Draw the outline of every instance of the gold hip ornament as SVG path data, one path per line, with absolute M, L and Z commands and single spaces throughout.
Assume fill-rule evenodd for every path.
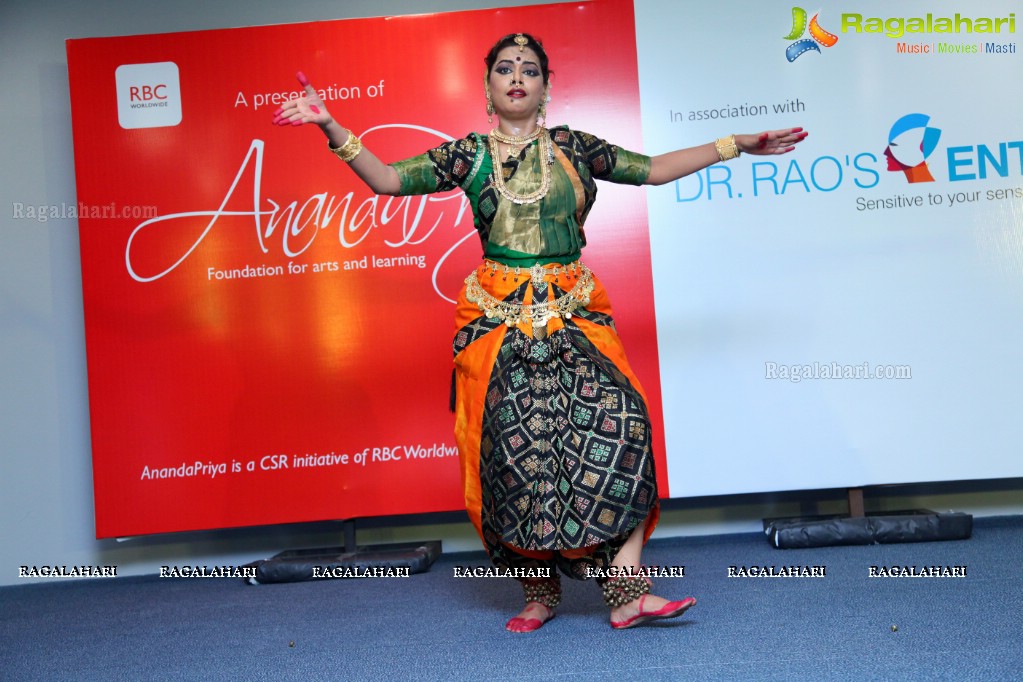
M 511 303 L 498 299 L 483 288 L 477 277 L 475 270 L 465 279 L 467 300 L 477 305 L 487 318 L 503 321 L 509 328 L 523 322 L 530 322 L 534 328 L 544 327 L 551 318 L 571 319 L 576 310 L 589 304 L 591 294 L 595 287 L 595 282 L 591 271 L 585 265 L 579 264 L 579 278 L 570 290 L 556 299 L 531 304 Z M 535 289 L 540 288 L 535 285 L 538 278 L 531 267 L 530 277 Z

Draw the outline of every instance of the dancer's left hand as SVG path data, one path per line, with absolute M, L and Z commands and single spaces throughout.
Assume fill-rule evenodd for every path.
M 735 134 L 736 146 L 744 153 L 759 155 L 776 155 L 791 152 L 797 144 L 803 141 L 809 135 L 801 127 L 769 131 L 753 135 Z

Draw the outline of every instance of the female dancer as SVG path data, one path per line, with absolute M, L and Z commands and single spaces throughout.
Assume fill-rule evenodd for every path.
M 532 35 L 518 33 L 502 37 L 487 54 L 484 86 L 488 111 L 499 123 L 487 135 L 471 134 L 409 159 L 385 165 L 332 117 L 316 91 L 302 74 L 297 75 L 307 94 L 283 105 L 274 115 L 276 125 L 317 124 L 325 134 L 330 147 L 376 194 L 401 195 L 441 192 L 460 187 L 469 198 L 483 247 L 483 262 L 468 278 L 457 303 L 454 346 L 456 375 L 456 431 L 467 510 L 493 562 L 521 580 L 527 604 L 505 627 L 514 632 L 531 632 L 552 618 L 561 594 L 559 570 L 575 579 L 598 578 L 616 630 L 683 614 L 696 600 L 669 601 L 650 594 L 650 581 L 641 573 L 641 549 L 656 524 L 659 509 L 645 396 L 628 363 L 615 330 L 608 296 L 596 276 L 578 259 L 586 240 L 582 227 L 596 194 L 595 179 L 638 185 L 666 183 L 743 154 L 783 154 L 808 135 L 799 128 L 730 136 L 707 144 L 650 157 L 624 150 L 586 133 L 560 126 L 548 130 L 544 125 L 550 73 L 546 51 Z

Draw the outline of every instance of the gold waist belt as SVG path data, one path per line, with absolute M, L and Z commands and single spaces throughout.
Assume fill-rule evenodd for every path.
M 560 297 L 532 304 L 512 303 L 500 300 L 485 290 L 478 280 L 475 270 L 465 279 L 467 300 L 476 304 L 487 317 L 503 321 L 507 326 L 512 327 L 524 321 L 530 322 L 534 328 L 544 327 L 551 318 L 571 318 L 575 310 L 588 304 L 595 285 L 592 273 L 586 266 L 578 262 L 567 265 L 536 265 L 529 268 L 511 268 L 488 262 L 487 267 L 492 270 L 492 277 L 503 267 L 505 279 L 510 273 L 517 277 L 528 273 L 533 289 L 535 299 L 538 295 L 546 294 L 548 276 L 555 277 L 562 273 L 575 273 L 579 277 L 573 287 Z

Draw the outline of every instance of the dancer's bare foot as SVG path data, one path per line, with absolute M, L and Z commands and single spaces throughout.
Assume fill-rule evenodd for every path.
M 538 602 L 530 601 L 519 614 L 508 621 L 506 625 L 507 630 L 513 632 L 531 632 L 536 630 L 543 626 L 546 622 L 554 618 L 555 613 L 552 609 Z
M 688 597 L 680 601 L 669 601 L 663 598 L 650 594 L 646 594 L 632 601 L 611 610 L 611 626 L 616 629 L 623 629 L 633 627 L 652 620 L 678 617 L 697 602 L 694 598 Z

